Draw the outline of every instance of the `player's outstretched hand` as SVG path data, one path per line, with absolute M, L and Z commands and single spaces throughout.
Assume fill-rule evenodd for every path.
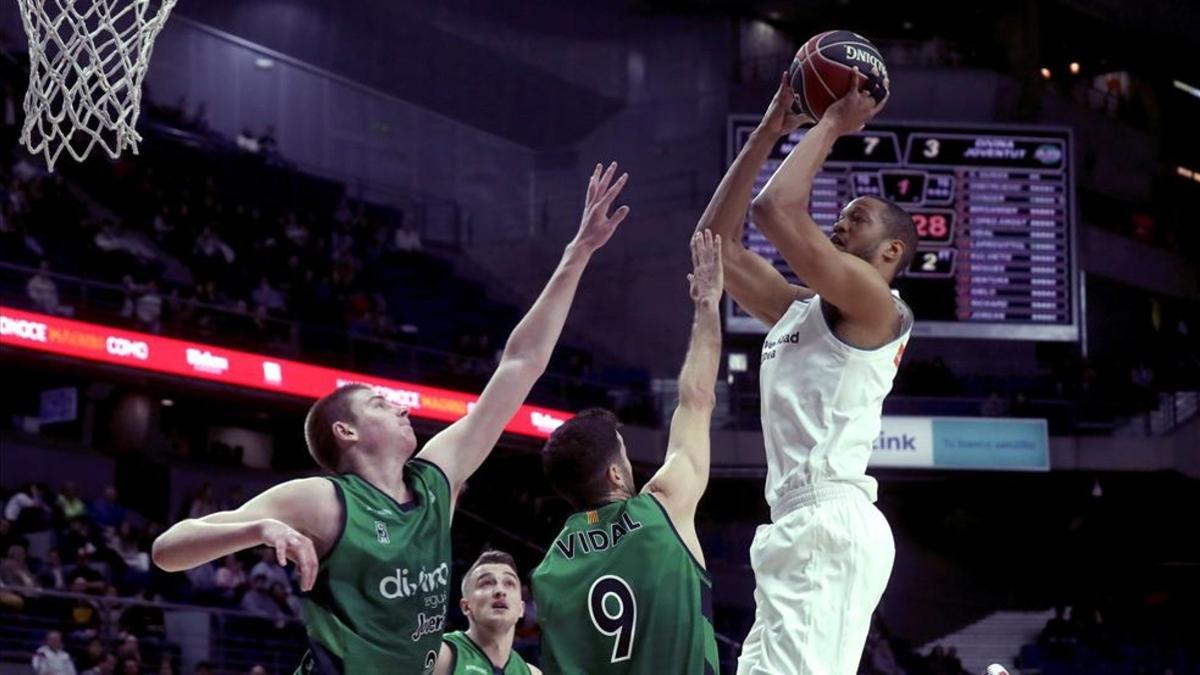
M 708 229 L 695 233 L 690 242 L 693 266 L 693 272 L 688 275 L 690 290 L 690 297 L 698 304 L 704 302 L 716 303 L 720 299 L 723 289 L 723 268 L 721 254 L 721 239 L 719 235 L 715 235 Z
M 617 163 L 613 162 L 601 173 L 602 166 L 598 163 L 588 183 L 587 194 L 580 228 L 573 242 L 592 251 L 601 247 L 609 240 L 617 227 L 630 212 L 630 208 L 624 205 L 618 208 L 609 216 L 609 210 L 627 181 L 629 174 L 623 173 L 614 182 L 613 178 L 617 170 Z
M 261 539 L 263 544 L 274 549 L 279 564 L 285 567 L 289 559 L 296 563 L 300 578 L 300 589 L 304 592 L 310 591 L 314 586 L 319 567 L 319 562 L 313 543 L 309 538 L 283 522 L 272 519 L 265 519 L 261 524 Z
M 794 105 L 796 95 L 788 79 L 788 75 L 786 71 L 781 74 L 779 86 L 767 110 L 758 126 L 760 130 L 781 137 L 790 133 L 799 127 L 813 121 L 809 116 L 796 112 Z
M 887 97 L 877 103 L 869 93 L 863 90 L 862 86 L 866 79 L 855 68 L 855 77 L 858 84 L 842 97 L 829 106 L 821 121 L 831 123 L 839 135 L 843 135 L 858 132 L 883 109 L 887 102 Z

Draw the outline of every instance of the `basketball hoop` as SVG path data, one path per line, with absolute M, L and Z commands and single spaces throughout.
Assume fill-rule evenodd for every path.
M 24 100 L 25 117 L 21 141 L 31 153 L 44 155 L 50 172 L 64 148 L 76 161 L 83 161 L 97 145 L 115 160 L 126 147 L 136 154 L 140 136 L 135 129 L 140 110 L 141 87 L 155 39 L 177 0 L 18 0 L 29 45 L 30 79 Z

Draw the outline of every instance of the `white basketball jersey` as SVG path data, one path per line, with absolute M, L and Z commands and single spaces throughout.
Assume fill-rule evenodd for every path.
M 763 345 L 760 374 L 761 394 L 761 420 L 767 460 L 766 499 L 774 511 L 778 502 L 791 492 L 831 480 L 860 488 L 872 502 L 876 499 L 877 482 L 865 474 L 873 443 L 881 431 L 882 402 L 890 390 L 912 327 L 912 313 L 893 290 L 902 323 L 899 337 L 876 350 L 855 349 L 834 335 L 822 312 L 820 296 L 795 301 L 770 331 Z

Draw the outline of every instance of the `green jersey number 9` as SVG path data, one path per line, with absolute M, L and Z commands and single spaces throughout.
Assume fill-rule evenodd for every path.
M 636 600 L 628 583 L 620 577 L 613 575 L 606 575 L 597 579 L 592 585 L 588 593 L 589 603 L 589 612 L 593 625 L 603 635 L 615 637 L 611 661 L 615 663 L 627 660 L 631 657 L 635 637 L 637 613 Z

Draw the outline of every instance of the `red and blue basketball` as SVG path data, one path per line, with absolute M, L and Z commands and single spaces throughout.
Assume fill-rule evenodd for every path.
M 866 79 L 861 87 L 880 103 L 888 94 L 888 71 L 880 51 L 868 40 L 852 31 L 836 30 L 824 32 L 809 39 L 798 51 L 789 70 L 789 80 L 796 96 L 794 107 L 797 112 L 805 114 L 818 121 L 830 105 L 850 91 L 855 84 L 854 68 Z

